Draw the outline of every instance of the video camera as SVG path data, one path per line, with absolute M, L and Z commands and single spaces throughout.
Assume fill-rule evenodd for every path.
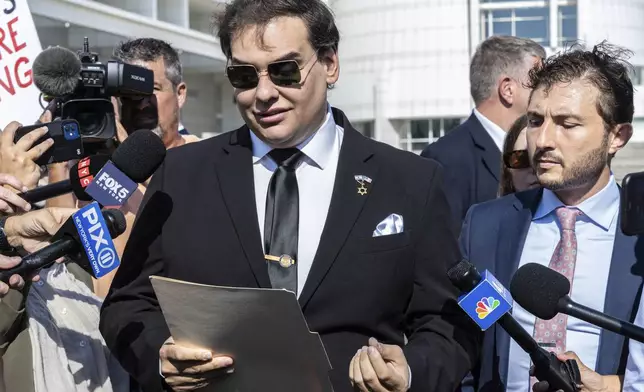
M 142 98 L 154 94 L 154 80 L 153 71 L 145 68 L 116 61 L 109 61 L 104 64 L 100 62 L 97 53 L 90 52 L 89 41 L 85 36 L 82 51 L 75 53 L 67 49 L 58 47 L 45 49 L 35 60 L 33 68 L 35 84 L 43 94 L 45 100 L 55 102 L 52 114 L 53 118 L 65 120 L 70 119 L 76 120 L 79 124 L 85 155 L 91 155 L 103 151 L 113 140 L 116 134 L 115 113 L 111 98 L 116 97 Z

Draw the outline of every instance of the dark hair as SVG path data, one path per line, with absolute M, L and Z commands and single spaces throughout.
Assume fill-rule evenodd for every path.
M 116 59 L 129 64 L 139 61 L 150 62 L 163 58 L 166 76 L 175 89 L 182 81 L 182 67 L 178 52 L 168 43 L 164 41 L 152 38 L 139 38 L 120 43 L 114 50 L 113 57 Z
M 225 11 L 215 16 L 215 22 L 222 51 L 228 59 L 232 58 L 231 43 L 235 36 L 243 32 L 247 27 L 257 27 L 257 36 L 258 42 L 263 43 L 263 36 L 266 25 L 276 18 L 281 17 L 297 17 L 303 20 L 308 30 L 309 42 L 318 55 L 329 50 L 337 53 L 340 37 L 332 12 L 321 0 L 234 0 L 225 7 Z
M 503 145 L 502 156 L 513 151 L 516 143 L 521 133 L 528 125 L 527 115 L 523 115 L 517 119 L 510 128 L 506 135 Z M 501 165 L 501 177 L 499 189 L 499 196 L 504 196 L 516 192 L 509 169 L 502 160 Z
M 480 43 L 476 50 L 470 65 L 470 92 L 474 102 L 477 106 L 482 102 L 490 98 L 496 88 L 499 77 L 504 74 L 523 80 L 527 71 L 527 65 L 526 60 L 528 56 L 538 57 L 542 59 L 546 57 L 545 49 L 537 43 L 529 39 L 510 36 L 492 36 Z
M 619 124 L 632 122 L 634 113 L 634 90 L 629 75 L 632 70 L 632 65 L 625 60 L 632 55 L 631 51 L 608 43 L 604 41 L 593 47 L 592 51 L 583 50 L 580 46 L 576 45 L 560 53 L 545 60 L 542 67 L 533 68 L 529 75 L 529 86 L 534 90 L 544 87 L 546 94 L 553 87 L 560 83 L 569 83 L 578 79 L 583 79 L 589 82 L 598 89 L 600 95 L 597 104 L 597 109 L 604 122 L 607 130 Z

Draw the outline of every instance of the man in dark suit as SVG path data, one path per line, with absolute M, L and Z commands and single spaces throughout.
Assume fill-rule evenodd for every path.
M 427 146 L 421 155 L 436 160 L 442 164 L 445 170 L 445 190 L 458 228 L 469 207 L 474 204 L 496 198 L 498 194 L 501 165 L 501 153 L 505 134 L 517 118 L 526 112 L 530 91 L 525 85 L 529 70 L 546 56 L 544 49 L 538 44 L 528 39 L 506 36 L 493 36 L 482 42 L 477 49 L 470 64 L 470 75 L 471 95 L 476 106 L 469 119 L 437 141 Z
M 531 75 L 530 86 L 534 88 L 528 110 L 528 152 L 537 176 L 544 189 L 530 190 L 473 206 L 467 214 L 460 239 L 463 254 L 482 271 L 488 268 L 506 287 L 519 267 L 530 262 L 543 264 L 569 278 L 572 287 L 571 296 L 575 301 L 620 319 L 633 320 L 638 306 L 642 280 L 642 251 L 635 246 L 638 238 L 625 236 L 620 229 L 620 192 L 609 167 L 611 157 L 625 145 L 632 135 L 633 101 L 633 88 L 623 59 L 613 54 L 620 52 L 601 44 L 590 51 L 574 50 L 546 60 L 542 69 Z M 606 375 L 624 374 L 628 346 L 623 337 L 561 314 L 550 320 L 539 320 L 516 304 L 512 313 L 519 322 L 543 347 L 560 354 L 573 350 L 589 368 Z M 494 327 L 485 333 L 480 372 L 477 371 L 479 391 L 526 391 L 534 380 L 529 377 L 530 359 L 502 329 Z
M 333 369 L 329 376 L 336 392 L 348 392 L 354 387 L 363 391 L 454 391 L 478 352 L 478 343 L 471 324 L 455 304 L 457 293 L 447 279 L 446 270 L 460 259 L 455 231 L 450 230 L 447 203 L 442 190 L 442 175 L 438 164 L 360 136 L 342 112 L 327 105 L 327 87 L 337 81 L 339 72 L 338 49 L 339 34 L 330 11 L 320 0 L 275 1 L 236 0 L 228 5 L 218 24 L 222 49 L 230 61 L 227 74 L 246 125 L 230 133 L 172 150 L 151 182 L 110 293 L 103 308 L 101 330 L 113 353 L 146 390 L 160 390 L 163 376 L 166 384 L 177 391 L 205 386 L 214 369 L 230 370 L 233 358 L 215 357 L 218 348 L 190 349 L 174 344 L 148 278 L 154 274 L 204 284 L 243 287 L 284 288 L 296 295 L 310 329 L 320 334 Z M 244 363 L 236 363 L 234 371 L 244 371 Z M 268 390 L 280 390 L 280 385 L 267 385 Z

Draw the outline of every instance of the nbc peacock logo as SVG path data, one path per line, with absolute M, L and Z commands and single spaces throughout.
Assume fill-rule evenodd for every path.
M 479 301 L 477 303 L 476 313 L 478 314 L 478 318 L 483 319 L 487 317 L 490 313 L 500 305 L 500 301 L 491 296 L 487 297 L 488 298 L 483 298 Z

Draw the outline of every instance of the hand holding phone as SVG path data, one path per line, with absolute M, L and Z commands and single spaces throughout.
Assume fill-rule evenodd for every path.
M 16 132 L 14 141 L 16 144 L 27 135 L 42 127 L 46 127 L 47 132 L 37 140 L 35 142 L 36 145 L 43 143 L 49 138 L 53 139 L 53 147 L 48 149 L 34 161 L 39 166 L 55 163 L 68 161 L 74 159 L 80 159 L 83 155 L 83 147 L 80 132 L 80 127 L 77 121 L 72 119 L 65 120 L 57 120 L 42 124 L 38 124 L 19 128 Z
M 40 168 L 35 162 L 53 145 L 54 141 L 50 138 L 43 138 L 47 132 L 47 128 L 43 127 L 36 129 L 29 135 L 15 143 L 15 133 L 20 127 L 21 123 L 13 122 L 5 127 L 0 136 L 0 173 L 7 173 L 12 175 L 19 179 L 26 187 L 30 189 L 36 186 L 41 175 Z M 37 144 L 35 142 L 40 139 L 44 140 Z

